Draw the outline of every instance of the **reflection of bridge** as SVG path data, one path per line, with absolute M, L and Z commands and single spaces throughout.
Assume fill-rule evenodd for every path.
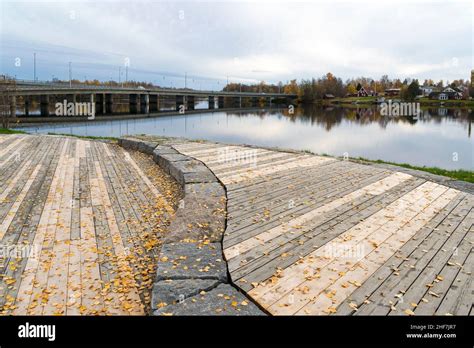
M 218 91 L 207 91 L 187 89 L 149 88 L 140 87 L 136 88 L 84 85 L 69 85 L 54 83 L 39 83 L 17 82 L 15 89 L 11 93 L 11 110 L 23 109 L 17 103 L 23 103 L 25 116 L 29 115 L 32 98 L 39 98 L 41 116 L 49 116 L 51 107 L 54 103 L 65 99 L 69 102 L 84 102 L 95 103 L 96 115 L 114 114 L 114 104 L 123 104 L 128 102 L 128 110 L 130 114 L 142 114 L 157 113 L 160 109 L 160 97 L 173 98 L 177 111 L 194 109 L 196 98 L 207 99 L 209 104 L 209 109 L 215 109 L 217 100 L 217 108 L 224 108 L 224 102 L 233 107 L 242 107 L 243 98 L 249 99 L 253 107 L 259 106 L 263 103 L 271 105 L 273 100 L 278 99 L 288 102 L 296 97 L 296 95 L 279 93 L 232 92 Z

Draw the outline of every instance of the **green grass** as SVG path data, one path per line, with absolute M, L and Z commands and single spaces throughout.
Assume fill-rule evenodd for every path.
M 0 128 L 0 134 L 25 134 L 27 133 L 22 131 L 9 129 L 1 128 Z
M 436 167 L 416 166 L 405 163 L 397 163 L 388 161 L 378 160 L 370 160 L 366 158 L 361 157 L 355 158 L 350 157 L 349 160 L 361 161 L 370 163 L 387 164 L 401 167 L 409 169 L 417 170 L 452 178 L 458 180 L 467 182 L 474 183 L 474 171 L 464 170 L 448 170 Z M 335 157 L 324 153 L 317 154 L 310 150 L 302 150 L 303 153 L 311 154 L 320 156 L 329 157 Z
M 444 107 L 463 108 L 474 108 L 474 100 L 448 100 L 442 101 L 429 99 L 428 97 L 424 97 L 413 101 L 416 102 L 420 102 L 421 106 L 441 106 L 441 102 Z M 379 97 L 370 96 L 368 97 L 347 97 L 330 99 L 326 100 L 322 100 L 322 104 L 351 104 L 356 101 L 358 105 L 372 104 Z M 400 97 L 384 97 L 387 99 L 400 99 Z
M 429 99 L 428 97 L 424 97 L 414 101 L 419 101 L 421 105 L 427 106 L 434 105 L 439 106 L 442 102 L 444 107 L 466 107 L 473 108 L 474 106 L 474 100 L 443 100 L 445 101 L 435 100 Z
M 405 163 L 396 163 L 387 161 L 379 160 L 369 160 L 365 158 L 360 157 L 355 159 L 359 160 L 373 163 L 388 164 L 393 165 L 410 169 L 423 171 L 434 174 L 449 177 L 458 180 L 474 183 L 474 171 L 462 170 L 450 170 L 442 169 L 437 167 L 415 166 Z
M 355 102 L 353 101 L 362 102 L 372 102 L 376 100 L 378 98 L 374 96 L 368 96 L 366 97 L 350 97 L 338 98 L 330 99 L 330 101 L 349 102 Z
M 367 96 L 369 97 L 348 97 L 329 99 L 323 99 L 321 102 L 326 105 L 332 105 L 334 104 L 347 106 L 346 105 L 352 106 L 354 102 L 357 105 L 371 105 L 376 101 L 377 97 L 371 96 Z

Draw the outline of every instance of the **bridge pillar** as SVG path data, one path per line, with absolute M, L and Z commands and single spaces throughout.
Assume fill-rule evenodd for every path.
M 91 106 L 94 105 L 94 109 L 96 105 L 95 101 L 96 97 L 95 99 L 95 95 L 93 92 L 90 96 L 90 100 Z M 94 112 L 96 111 L 95 109 Z M 94 115 L 95 117 L 95 114 Z
M 11 96 L 10 101 L 10 116 L 12 117 L 16 117 L 16 107 L 17 105 L 16 100 L 16 96 Z
M 184 96 L 180 95 L 176 95 L 176 111 L 180 111 L 181 106 L 185 105 L 184 100 Z
M 258 97 L 252 97 L 252 107 L 258 107 L 259 101 L 258 102 Z
M 241 106 L 241 98 L 240 96 L 238 97 L 233 97 L 232 103 L 232 107 L 236 108 L 240 108 Z
M 113 95 L 111 94 L 105 94 L 105 113 L 108 114 L 112 114 L 113 112 Z
M 106 112 L 106 95 L 104 92 L 101 97 L 102 101 L 102 114 L 104 114 L 105 116 Z
M 224 98 L 223 96 L 219 96 L 218 99 L 218 108 L 220 109 L 224 108 Z
M 272 99 L 270 96 L 268 99 L 268 103 L 271 108 L 272 105 Z
M 187 96 L 186 98 L 187 106 L 187 110 L 194 110 L 195 108 L 195 97 L 193 96 Z
M 40 112 L 41 116 L 46 117 L 50 116 L 49 115 L 49 95 L 41 95 L 40 98 Z
M 159 111 L 158 104 L 158 99 L 159 101 L 158 95 L 154 94 L 156 95 L 149 95 L 149 112 L 151 113 L 155 113 Z
M 25 96 L 23 97 L 24 99 L 24 110 L 25 110 L 24 114 L 25 116 L 29 116 L 29 107 L 30 101 L 29 96 Z
M 147 94 L 143 94 L 141 95 L 140 96 L 140 113 L 147 114 L 149 113 L 149 95 Z
M 129 97 L 129 110 L 130 114 L 137 114 L 138 110 L 137 105 L 137 94 L 130 94 Z
M 95 101 L 96 115 L 100 115 L 104 114 L 104 95 L 102 94 L 96 94 L 95 97 Z
M 208 99 L 208 108 L 210 109 L 214 109 L 215 107 L 215 100 L 214 96 L 209 96 Z

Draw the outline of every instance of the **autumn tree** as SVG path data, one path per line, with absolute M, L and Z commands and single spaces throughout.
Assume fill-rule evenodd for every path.
M 2 123 L 2 128 L 9 128 L 11 118 L 15 117 L 14 98 L 15 98 L 14 93 L 16 89 L 16 82 L 13 78 L 6 76 L 0 76 L 0 115 Z
M 299 87 L 296 79 L 292 79 L 289 84 L 285 85 L 283 90 L 285 94 L 299 94 Z
M 356 87 L 352 84 L 348 84 L 346 88 L 348 94 L 356 94 L 357 92 L 357 91 Z

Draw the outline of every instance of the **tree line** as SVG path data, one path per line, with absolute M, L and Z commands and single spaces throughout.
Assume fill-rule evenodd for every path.
M 450 82 L 445 84 L 442 80 L 437 82 L 431 79 L 425 79 L 422 84 L 418 79 L 407 78 L 402 81 L 401 79 L 390 79 L 388 75 L 384 75 L 379 79 L 374 79 L 366 77 L 351 78 L 344 81 L 329 72 L 325 75 L 318 78 L 303 79 L 299 82 L 295 79 L 286 83 L 268 84 L 263 81 L 257 84 L 248 84 L 230 83 L 223 88 L 224 91 L 238 92 L 277 93 L 296 94 L 301 101 L 306 102 L 310 102 L 324 98 L 324 96 L 329 94 L 335 97 L 342 97 L 356 94 L 358 90 L 362 88 L 375 94 L 384 92 L 386 89 L 399 88 L 400 92 L 402 98 L 410 100 L 420 94 L 420 85 L 442 88 L 449 86 L 453 88 L 458 87 L 464 87 L 469 88 L 469 95 L 474 98 L 474 88 L 470 86 L 470 81 L 461 79 Z

